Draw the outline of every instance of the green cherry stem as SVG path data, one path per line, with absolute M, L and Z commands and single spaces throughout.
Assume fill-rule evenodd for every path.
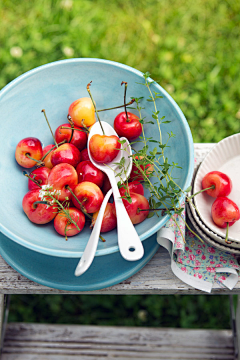
M 99 239 L 100 238 L 102 242 L 106 242 L 106 239 L 101 235 L 99 235 Z
M 45 109 L 40 110 L 43 112 L 49 128 L 53 138 L 54 142 L 56 146 L 57 148 L 58 146 L 58 145 L 55 138 L 51 128 L 50 124 L 46 115 Z
M 125 85 L 124 92 L 124 105 L 126 117 L 126 122 L 130 122 L 129 118 L 128 117 L 126 105 L 126 99 L 127 85 L 128 85 L 127 82 L 122 81 L 121 85 L 125 84 L 123 85 Z
M 42 166 L 45 164 L 41 161 L 43 160 L 37 160 L 33 158 L 27 153 L 26 152 L 25 156 L 30 159 L 34 161 L 40 165 Z
M 92 216 L 86 212 L 86 210 L 84 206 L 83 205 L 76 196 L 73 192 L 69 186 L 66 186 L 66 187 L 70 192 L 75 199 L 78 203 L 80 206 L 82 212 L 90 219 L 92 219 Z
M 209 187 L 201 190 L 189 197 L 187 198 L 190 199 L 191 199 L 198 194 L 210 189 L 215 189 L 215 185 L 213 185 Z
M 228 240 L 229 226 L 229 222 L 227 222 L 226 232 L 225 243 L 227 244 L 231 244 L 232 242 Z
M 104 129 L 103 129 L 100 118 L 99 117 L 98 112 L 96 108 L 96 106 L 91 93 L 90 88 L 92 81 L 89 83 L 88 82 L 87 89 L 87 90 L 92 101 L 93 105 L 95 109 L 96 114 L 102 130 L 103 134 L 104 136 L 105 134 Z
M 37 180 L 34 179 L 28 175 L 26 171 L 23 171 L 23 175 L 30 179 L 32 181 L 38 186 L 41 188 L 42 188 L 42 187 Z
M 57 147 L 55 144 L 49 151 L 48 149 L 48 152 L 43 156 L 41 160 L 43 161 L 51 151 L 55 150 Z M 68 141 L 64 140 L 57 145 L 59 146 L 67 142 Z
M 72 130 L 77 131 L 88 133 L 89 133 L 89 130 L 87 129 L 83 129 L 85 130 L 80 129 L 72 128 Z M 67 127 L 61 126 L 59 130 L 64 129 L 69 129 L 69 127 Z
M 135 102 L 135 99 L 132 99 L 129 103 L 114 107 L 110 108 L 102 109 L 98 110 L 98 112 L 106 111 L 120 108 L 131 105 L 132 104 Z

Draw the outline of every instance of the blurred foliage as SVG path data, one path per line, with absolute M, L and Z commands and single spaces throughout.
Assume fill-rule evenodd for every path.
M 116 295 L 15 295 L 11 297 L 9 321 L 18 321 L 48 323 L 105 325 L 134 326 L 165 327 L 225 329 L 230 328 L 230 308 L 228 296 L 217 296 L 201 295 L 197 296 L 181 295 L 162 296 L 158 295 L 128 295 L 124 296 Z
M 101 58 L 115 61 L 129 65 L 143 72 L 149 71 L 153 79 L 159 81 L 160 85 L 167 90 L 179 105 L 189 122 L 195 142 L 216 142 L 240 130 L 240 79 L 239 74 L 240 52 L 239 41 L 240 3 L 235 0 L 160 0 L 132 0 L 126 1 L 116 0 L 108 2 L 104 0 L 0 0 L 1 29 L 0 34 L 0 89 L 19 75 L 37 66 L 61 59 L 82 57 Z M 26 296 L 12 296 L 10 320 L 68 322 L 125 325 L 140 325 L 190 327 L 229 327 L 228 297 L 222 296 L 110 296 L 82 295 L 76 296 L 46 295 Z
M 1 0 L 0 5 L 1 31 L 0 36 L 0 88 L 19 75 L 35 67 L 49 62 L 72 57 L 92 57 L 108 59 L 129 65 L 143 72 L 149 71 L 153 79 L 158 81 L 171 95 L 179 105 L 189 122 L 195 142 L 216 142 L 229 135 L 240 131 L 240 80 L 239 73 L 240 51 L 239 42 L 240 2 L 233 0 L 194 0 L 153 0 L 123 1 L 117 0 L 107 3 L 103 0 L 30 0 Z

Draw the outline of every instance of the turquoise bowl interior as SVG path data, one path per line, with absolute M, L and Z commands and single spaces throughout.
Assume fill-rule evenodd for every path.
M 52 223 L 45 225 L 36 225 L 30 222 L 22 209 L 22 198 L 28 190 L 26 177 L 22 175 L 23 169 L 15 162 L 15 149 L 18 142 L 22 139 L 29 136 L 39 138 L 45 146 L 53 142 L 50 132 L 41 110 L 45 109 L 53 131 L 62 123 L 66 123 L 69 105 L 78 98 L 88 96 L 86 88 L 87 84 L 92 81 L 91 91 L 98 109 L 113 107 L 123 103 L 124 89 L 120 82 L 124 81 L 128 82 L 127 101 L 132 97 L 145 97 L 142 101 L 142 116 L 152 121 L 153 104 L 146 100 L 149 96 L 147 88 L 137 83 L 144 83 L 143 73 L 120 63 L 98 59 L 89 59 L 85 58 L 59 61 L 36 68 L 20 76 L 0 91 L 0 99 L 1 119 L 0 146 L 1 157 L 0 162 L 1 177 L 0 196 L 0 231 L 5 235 L 19 244 L 30 249 L 50 256 L 71 257 L 81 257 L 90 235 L 90 229 L 86 227 L 79 235 L 72 237 L 67 241 L 56 233 Z M 177 163 L 182 169 L 176 169 L 172 174 L 181 188 L 186 189 L 191 183 L 194 165 L 194 153 L 192 136 L 187 122 L 181 110 L 168 93 L 158 84 L 154 82 L 151 86 L 152 91 L 160 92 L 162 96 L 157 102 L 160 117 L 164 116 L 170 123 L 162 125 L 163 142 L 167 139 L 168 133 L 172 131 L 176 136 L 170 140 L 166 153 L 169 162 Z M 135 226 L 141 240 L 145 240 L 160 229 L 168 220 L 168 215 L 161 216 L 156 215 Z M 117 230 L 104 234 L 106 242 L 99 242 L 96 256 L 111 254 L 119 250 L 117 243 Z M 159 140 L 159 132 L 156 124 L 144 124 L 146 137 Z M 100 113 L 101 119 L 112 124 L 116 115 L 123 110 L 113 110 Z M 155 143 L 149 143 L 150 149 L 155 147 Z M 130 110 L 137 114 L 136 110 Z

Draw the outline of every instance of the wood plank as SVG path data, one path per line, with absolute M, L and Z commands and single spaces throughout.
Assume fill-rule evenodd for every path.
M 117 327 L 101 326 L 55 325 L 16 323 L 10 323 L 7 328 L 4 345 L 2 360 L 33 360 L 37 359 L 46 360 L 85 359 L 91 360 L 105 358 L 122 360 L 133 359 L 173 359 L 184 360 L 189 359 L 194 360 L 207 359 L 230 360 L 234 359 L 233 339 L 231 330 L 204 330 L 157 328 Z
M 165 249 L 161 248 L 159 250 L 150 262 L 139 272 L 130 278 L 118 284 L 111 287 L 96 291 L 86 292 L 73 292 L 54 289 L 38 284 L 26 278 L 15 271 L 0 257 L 0 293 L 11 294 L 31 293 L 38 294 L 56 294 L 60 293 L 65 294 L 82 294 L 80 293 L 89 294 L 158 294 L 200 294 L 201 292 L 181 282 L 172 272 L 170 266 L 170 260 L 168 252 Z M 208 151 L 212 148 L 214 144 L 195 144 L 196 167 L 202 160 Z M 226 288 L 220 288 L 220 285 L 215 284 L 212 291 L 212 294 L 229 294 L 231 291 Z M 240 294 L 240 281 L 231 292 L 232 294 Z

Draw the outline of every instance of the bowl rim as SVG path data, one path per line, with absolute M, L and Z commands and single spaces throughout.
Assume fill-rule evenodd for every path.
M 67 65 L 77 63 L 100 63 L 113 66 L 127 70 L 143 78 L 143 73 L 140 71 L 130 66 L 115 61 L 96 58 L 73 58 L 69 59 L 64 59 L 41 65 L 26 72 L 20 75 L 9 83 L 3 88 L 0 91 L 0 102 L 5 93 L 9 91 L 24 80 L 41 71 L 58 65 L 65 64 Z M 149 82 L 154 82 L 161 92 L 164 95 L 180 117 L 185 129 L 186 133 L 185 145 L 186 145 L 189 158 L 188 171 L 184 185 L 181 187 L 184 189 L 188 188 L 191 184 L 194 168 L 194 145 L 191 131 L 185 116 L 180 108 L 173 98 L 169 95 L 165 89 L 150 77 L 148 77 Z M 83 251 L 74 252 L 72 251 L 49 249 L 30 243 L 6 228 L 0 221 L 0 231 L 9 238 L 21 245 L 22 245 L 30 249 L 47 255 L 63 257 L 74 257 L 78 258 L 82 256 Z M 140 240 L 142 241 L 150 237 L 164 226 L 170 218 L 170 215 L 165 215 L 160 221 L 151 228 L 145 231 L 140 236 Z M 118 244 L 108 249 L 101 249 L 101 252 L 97 250 L 95 255 L 97 256 L 110 254 L 119 251 Z M 182 203 L 185 198 L 184 192 L 180 198 L 180 203 Z

